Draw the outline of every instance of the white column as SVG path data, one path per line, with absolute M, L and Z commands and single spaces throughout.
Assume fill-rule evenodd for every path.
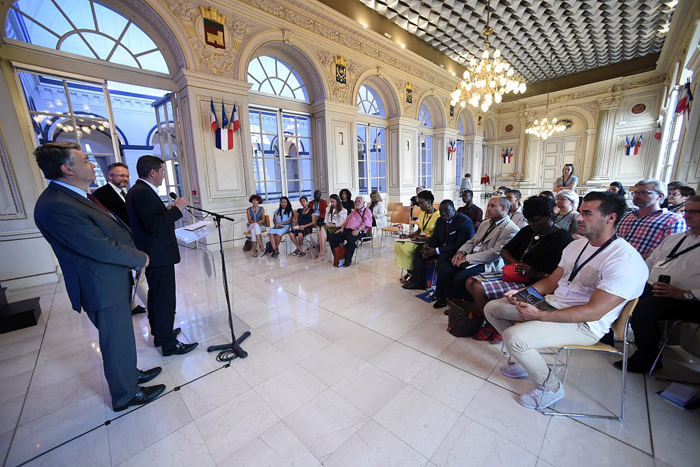
M 599 109 L 599 122 L 597 130 L 597 136 L 595 154 L 592 175 L 588 182 L 594 184 L 600 184 L 607 183 L 610 178 L 610 156 L 617 111 L 620 103 L 620 98 L 616 96 L 603 99 L 597 101 Z

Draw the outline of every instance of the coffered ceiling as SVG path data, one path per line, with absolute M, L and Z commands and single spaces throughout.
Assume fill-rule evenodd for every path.
M 490 38 L 491 45 L 500 49 L 504 58 L 530 83 L 545 81 L 548 77 L 550 52 L 552 53 L 552 77 L 561 77 L 660 53 L 663 47 L 677 0 L 492 0 L 490 25 L 494 31 Z M 482 33 L 486 24 L 487 0 L 344 0 L 362 3 L 458 63 L 465 65 L 483 50 L 484 40 Z

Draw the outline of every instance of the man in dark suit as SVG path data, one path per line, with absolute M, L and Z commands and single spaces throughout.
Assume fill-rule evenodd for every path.
M 427 284 L 426 272 L 428 263 L 432 260 L 437 260 L 439 264 L 445 261 L 451 261 L 452 257 L 459 247 L 474 236 L 474 227 L 471 219 L 455 210 L 454 203 L 450 200 L 443 200 L 440 205 L 440 215 L 433 234 L 423 246 L 421 254 L 416 254 L 410 284 L 405 284 L 402 288 L 411 289 L 425 289 Z
M 62 142 L 42 145 L 34 151 L 37 163 L 50 183 L 38 199 L 35 208 L 35 223 L 54 251 L 63 272 L 66 287 L 73 309 L 79 312 L 82 308 L 99 331 L 99 343 L 114 410 L 119 411 L 131 406 L 150 402 L 165 390 L 164 384 L 145 387 L 138 386 L 155 378 L 161 371 L 160 366 L 144 372 L 138 371 L 134 332 L 129 305 L 130 297 L 129 270 L 147 267 L 150 258 L 135 247 L 130 230 L 126 225 L 86 195 L 86 191 L 95 179 L 94 166 L 76 143 Z
M 161 347 L 163 356 L 186 354 L 196 348 L 198 343 L 185 344 L 177 340 L 177 330 L 173 329 L 176 301 L 175 265 L 181 261 L 173 224 L 183 216 L 181 211 L 187 207 L 186 198 L 178 198 L 166 207 L 157 192 L 157 187 L 161 185 L 165 177 L 165 164 L 162 159 L 149 155 L 140 157 L 137 163 L 137 171 L 139 178 L 127 194 L 126 200 L 127 210 L 136 246 L 150 256 L 150 263 L 145 272 L 149 288 L 147 304 L 148 315 L 155 346 Z
M 94 191 L 93 194 L 103 206 L 118 217 L 128 226 L 129 220 L 126 208 L 126 195 L 130 177 L 128 166 L 121 162 L 114 162 L 108 166 L 108 183 Z M 137 294 L 145 305 L 148 290 L 147 290 L 143 277 L 137 286 Z M 145 313 L 146 309 L 142 306 L 135 303 L 131 303 L 133 315 Z

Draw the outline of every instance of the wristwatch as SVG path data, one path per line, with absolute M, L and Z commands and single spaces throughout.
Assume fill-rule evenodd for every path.
M 689 290 L 687 291 L 685 291 L 683 295 L 684 299 L 688 300 L 692 300 L 696 298 L 695 297 L 693 293 Z

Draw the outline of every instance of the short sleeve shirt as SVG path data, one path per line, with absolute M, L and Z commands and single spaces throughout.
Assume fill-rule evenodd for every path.
M 650 253 L 659 245 L 664 238 L 671 234 L 684 232 L 687 227 L 685 221 L 680 215 L 669 212 L 665 209 L 661 209 L 640 218 L 637 211 L 633 211 L 626 214 L 620 222 L 617 228 L 617 234 L 628 242 L 643 255 Z
M 562 188 L 568 187 L 569 189 L 574 183 L 578 184 L 578 177 L 576 176 L 570 176 L 565 183 L 563 177 L 560 177 L 555 180 L 557 187 Z
M 587 239 L 583 238 L 572 242 L 564 249 L 559 265 L 564 272 L 554 293 L 545 297 L 548 303 L 558 309 L 587 304 L 593 292 L 597 289 L 624 299 L 623 303 L 608 312 L 599 320 L 587 323 L 592 332 L 600 338 L 605 335 L 619 315 L 626 301 L 633 300 L 641 295 L 650 272 L 640 254 L 627 242 L 619 238 L 612 243 L 583 267 L 570 284 L 568 279 L 574 268 L 575 263 L 580 254 L 579 267 L 599 249 L 590 245 Z

